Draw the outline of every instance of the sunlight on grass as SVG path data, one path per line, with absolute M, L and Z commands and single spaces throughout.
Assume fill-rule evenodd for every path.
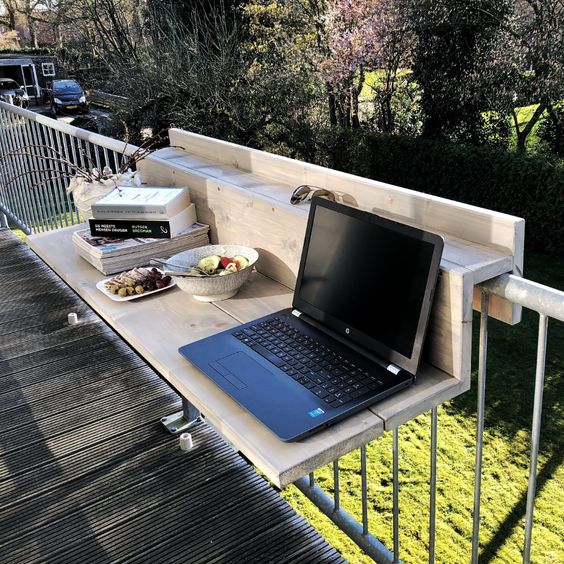
M 365 79 L 359 98 L 362 101 L 370 101 L 374 96 L 374 89 L 381 85 L 385 77 L 385 71 L 381 70 L 377 70 L 375 71 L 367 71 L 365 74 Z M 413 72 L 408 69 L 398 70 L 398 77 L 402 77 Z
M 25 241 L 26 235 L 21 229 L 11 226 L 10 227 L 12 231 L 20 240 Z

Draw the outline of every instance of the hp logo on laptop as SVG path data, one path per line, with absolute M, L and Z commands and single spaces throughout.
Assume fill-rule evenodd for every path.
M 345 332 L 347 335 L 350 334 L 350 330 L 347 326 L 347 328 L 345 328 Z

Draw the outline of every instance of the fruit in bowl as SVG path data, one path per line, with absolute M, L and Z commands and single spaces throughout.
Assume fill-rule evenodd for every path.
M 239 245 L 208 245 L 203 247 L 187 250 L 172 256 L 164 264 L 164 268 L 171 273 L 178 287 L 201 301 L 220 301 L 233 296 L 248 279 L 259 256 L 255 249 Z M 174 270 L 187 272 L 191 276 L 174 276 Z
M 200 259 L 195 267 L 201 272 L 195 270 L 191 273 L 197 276 L 201 276 L 205 275 L 204 272 L 208 275 L 224 275 L 237 272 L 249 266 L 249 260 L 245 257 L 241 255 L 237 255 L 233 257 L 214 255 L 210 255 Z

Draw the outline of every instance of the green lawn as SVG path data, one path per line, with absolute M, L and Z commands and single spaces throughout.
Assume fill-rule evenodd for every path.
M 23 241 L 25 241 L 25 237 L 26 237 L 25 233 L 21 230 L 12 226 L 11 225 L 11 229 L 14 234 L 20 239 Z
M 366 101 L 371 100 L 374 96 L 374 92 L 373 88 L 376 87 L 381 83 L 382 83 L 385 77 L 385 72 L 381 70 L 377 71 L 367 71 L 365 74 L 365 79 L 359 98 L 362 101 Z M 412 72 L 408 69 L 398 70 L 398 76 L 402 77 Z
M 521 324 L 511 327 L 491 320 L 489 327 L 488 361 L 483 483 L 482 487 L 481 562 L 511 563 L 520 561 L 523 542 L 523 524 L 528 474 L 529 439 L 534 381 L 538 315 L 525 310 Z M 438 482 L 437 494 L 437 562 L 453 563 L 468 562 L 471 549 L 476 394 L 474 386 L 471 391 L 441 406 L 439 412 Z M 562 401 L 564 366 L 564 324 L 552 320 L 549 325 L 549 336 L 538 486 L 532 552 L 532 562 L 552 563 L 564 561 L 564 471 L 562 467 L 564 423 Z M 407 563 L 426 562 L 428 547 L 428 502 L 430 415 L 425 414 L 400 428 L 400 558 Z M 392 512 L 391 433 L 368 445 L 370 530 L 389 547 L 393 547 L 391 532 Z M 319 530 L 351 562 L 371 562 L 356 546 L 294 488 L 290 486 L 282 495 Z M 360 466 L 358 453 L 354 453 L 341 460 L 341 499 L 344 506 L 360 520 Z M 526 259 L 526 277 L 564 290 L 564 261 L 528 252 Z M 315 474 L 318 482 L 332 492 L 332 468 L 326 467 Z M 473 358 L 473 381 L 477 376 L 477 358 Z M 476 349 L 479 319 L 474 324 Z

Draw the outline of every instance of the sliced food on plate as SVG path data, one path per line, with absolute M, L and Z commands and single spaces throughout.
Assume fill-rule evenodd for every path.
M 129 298 L 138 297 L 144 294 L 149 293 L 163 289 L 171 285 L 171 277 L 163 274 L 158 268 L 142 268 L 135 268 L 129 271 L 123 272 L 103 281 L 97 285 L 114 297 L 119 298 Z

